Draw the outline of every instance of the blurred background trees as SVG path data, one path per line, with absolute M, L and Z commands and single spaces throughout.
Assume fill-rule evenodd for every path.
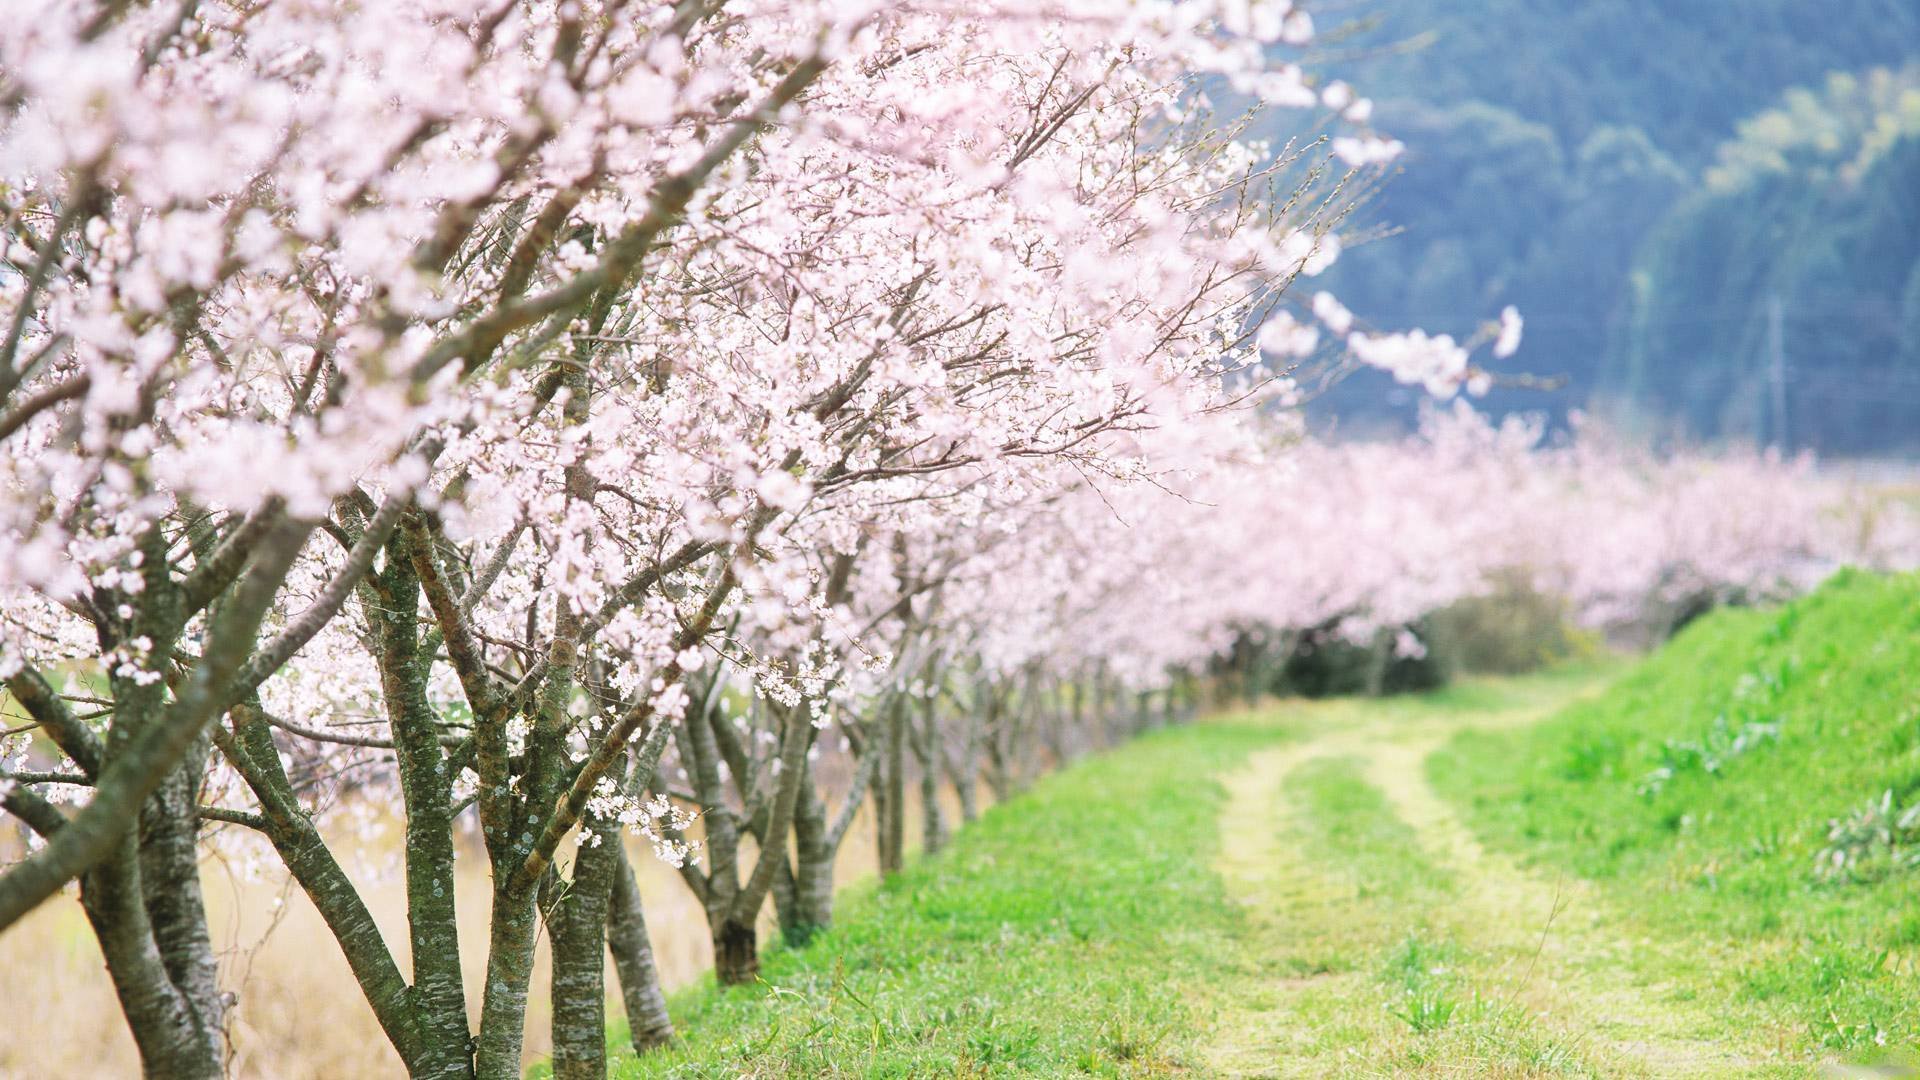
M 1329 271 L 1330 286 L 1369 320 L 1467 335 L 1486 312 L 1513 303 L 1527 316 L 1526 372 L 1567 377 L 1558 389 L 1495 390 L 1493 411 L 1595 409 L 1650 434 L 1758 442 L 1831 454 L 1905 455 L 1920 448 L 1920 11 L 1902 0 L 1742 0 L 1738 3 L 1650 5 L 1622 0 L 1493 0 L 1466 6 L 1438 0 L 1370 0 L 1324 42 L 1327 68 L 1375 94 L 1380 125 L 1407 144 L 1403 167 L 1352 220 L 1382 241 Z M 1334 388 L 1319 405 L 1321 417 L 1357 431 L 1408 427 L 1418 397 L 1364 371 Z

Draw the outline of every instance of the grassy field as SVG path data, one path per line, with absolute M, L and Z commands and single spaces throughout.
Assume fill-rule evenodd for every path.
M 674 1000 L 686 1039 L 669 1053 L 617 1062 L 616 1075 L 649 1077 L 1070 1075 L 1317 1076 L 1815 1076 L 1842 1062 L 1901 1062 L 1920 1040 L 1914 962 L 1920 937 L 1920 812 L 1903 813 L 1920 793 L 1920 583 L 1847 575 L 1789 608 L 1712 614 L 1654 659 L 1463 684 L 1422 698 L 1291 703 L 1159 733 L 1045 780 L 888 885 L 857 887 L 842 903 L 839 928 L 804 951 L 773 953 L 763 986 L 727 992 L 702 983 Z
M 1072 1075 L 1317 1076 L 1333 1075 L 1646 1076 L 1726 1072 L 1799 1076 L 1809 1055 L 1773 1048 L 1771 1032 L 1735 1030 L 1743 1015 L 1667 1000 L 1672 969 L 1663 950 L 1641 948 L 1643 930 L 1479 848 L 1425 780 L 1425 758 L 1464 726 L 1527 726 L 1570 699 L 1599 692 L 1612 668 L 1465 685 L 1419 699 L 1293 703 L 1156 734 L 1053 777 L 989 815 L 942 857 L 919 863 L 888 886 L 855 888 L 841 909 L 840 928 L 801 952 L 775 952 L 761 987 L 728 991 L 702 984 L 675 999 L 685 1041 L 667 1053 L 619 1061 L 615 1075 L 648 1077 Z
M 773 953 L 765 966 L 763 986 L 724 992 L 706 985 L 673 1002 L 685 1039 L 668 1052 L 618 1062 L 615 1075 L 692 1077 L 799 1076 L 1140 1075 L 1178 1071 L 1196 1062 L 1208 1018 L 1190 993 L 1232 960 L 1244 919 L 1210 869 L 1224 794 L 1214 777 L 1250 753 L 1283 737 L 1273 725 L 1220 723 L 1153 733 L 1119 750 L 1043 780 L 1021 798 L 989 811 L 940 857 L 919 861 L 887 885 L 858 887 L 841 900 L 837 929 L 804 951 Z
M 672 998 L 683 1041 L 643 1060 L 619 1054 L 614 1074 L 627 1077 L 924 1076 L 1819 1076 L 1837 1063 L 1910 1061 L 1920 1034 L 1920 766 L 1920 581 L 1846 575 L 1791 607 L 1711 614 L 1652 659 L 1469 682 L 1423 697 L 1288 702 L 1159 732 L 1046 778 L 883 886 L 867 878 L 842 893 L 838 928 L 802 951 L 770 950 L 762 985 L 723 992 L 701 975 L 703 930 L 672 882 L 648 895 L 665 962 L 684 985 Z M 382 1075 L 385 1055 L 366 1027 L 331 950 L 314 951 L 297 897 L 286 922 L 253 957 L 248 1031 L 253 1075 Z M 46 969 L 41 993 L 3 1004 L 22 1020 L 15 1042 L 0 1034 L 0 1065 L 44 1060 L 47 1045 L 94 1044 L 96 1065 L 125 1059 L 124 1031 L 67 1030 L 53 1011 L 83 986 L 105 993 L 66 908 L 40 922 L 39 951 L 1 956 Z M 265 933 L 221 916 L 223 934 L 241 944 Z M 853 844 L 845 870 L 853 878 L 869 867 L 865 845 Z M 333 1047 L 323 1066 L 296 1047 Z
M 1730 966 L 1699 974 L 1716 989 L 1815 1046 L 1856 1058 L 1920 1042 L 1920 829 L 1920 762 L 1920 580 L 1843 574 L 1809 597 L 1777 610 L 1723 611 L 1700 621 L 1601 696 L 1524 730 L 1462 736 L 1429 762 L 1433 779 L 1498 848 L 1598 884 L 1601 892 L 1673 941 L 1739 940 L 1742 947 Z

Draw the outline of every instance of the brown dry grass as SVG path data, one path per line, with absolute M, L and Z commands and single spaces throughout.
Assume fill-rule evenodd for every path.
M 201 866 L 215 944 L 222 952 L 222 982 L 238 997 L 231 1024 L 234 1076 L 295 1080 L 400 1076 L 404 1074 L 323 922 L 297 887 L 289 888 L 283 874 L 250 881 L 212 857 Z M 0 1078 L 137 1076 L 139 1062 L 89 927 L 72 892 L 47 902 L 0 938 Z M 677 873 L 637 845 L 631 847 L 662 978 L 670 991 L 697 978 L 712 965 L 704 916 Z M 470 844 L 460 854 L 457 901 L 471 1014 L 476 1016 L 484 969 L 489 883 L 484 854 Z M 396 873 L 375 873 L 348 865 L 404 971 L 406 961 L 404 888 Z M 840 884 L 871 876 L 877 870 L 871 813 L 865 806 L 837 861 L 836 877 Z M 526 1053 L 530 1062 L 549 1050 L 545 944 L 543 938 L 528 1017 Z M 389 827 L 361 849 L 388 860 L 395 852 L 397 829 Z M 609 970 L 610 1019 L 619 1016 L 616 985 Z M 919 808 L 910 795 L 910 835 L 920 821 Z M 957 823 L 957 801 L 948 792 L 949 820 Z M 761 917 L 770 939 L 771 907 Z

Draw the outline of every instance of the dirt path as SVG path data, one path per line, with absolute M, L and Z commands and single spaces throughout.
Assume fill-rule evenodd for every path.
M 1483 848 L 1427 779 L 1426 758 L 1460 728 L 1531 723 L 1559 702 L 1530 701 L 1495 713 L 1431 711 L 1338 703 L 1288 707 L 1280 720 L 1314 735 L 1256 755 L 1221 781 L 1227 790 L 1217 868 L 1250 919 L 1241 996 L 1220 1004 L 1206 1068 L 1215 1075 L 1676 1076 L 1807 1075 L 1807 1069 L 1771 1054 L 1779 1035 L 1750 1027 L 1736 1036 L 1714 996 L 1583 883 L 1543 876 Z M 1383 835 L 1401 835 L 1412 867 L 1404 882 L 1357 882 L 1341 868 L 1350 851 L 1306 850 L 1323 823 L 1295 788 L 1306 766 L 1347 770 L 1381 809 Z M 1382 967 L 1423 947 L 1444 958 L 1413 974 L 1415 990 L 1383 984 Z M 1688 959 L 1702 972 L 1724 958 L 1688 943 Z M 1396 994 L 1423 1006 L 1414 1013 Z

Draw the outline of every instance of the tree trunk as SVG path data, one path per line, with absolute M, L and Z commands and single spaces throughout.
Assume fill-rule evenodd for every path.
M 979 817 L 977 760 L 979 737 L 979 719 L 977 713 L 970 710 L 960 753 L 956 759 L 947 759 L 945 753 L 941 752 L 959 800 L 963 825 L 973 823 Z
M 870 751 L 877 755 L 875 767 L 869 780 L 869 800 L 873 808 L 875 856 L 877 865 L 883 873 L 888 859 L 886 847 L 887 835 L 886 825 L 890 812 L 887 802 L 889 791 L 886 775 L 890 757 L 883 734 L 879 745 Z
M 803 946 L 832 923 L 833 873 L 836 849 L 830 834 L 825 802 L 817 794 L 810 765 L 803 781 L 793 825 L 795 856 L 792 876 L 783 906 L 778 905 L 783 939 L 792 947 Z
M 940 800 L 937 771 L 930 764 L 921 774 L 920 782 L 922 805 L 922 821 L 923 855 L 934 855 L 945 849 L 949 840 L 949 834 Z
M 257 697 L 234 715 L 241 725 L 235 738 L 223 738 L 215 728 L 216 742 L 262 804 L 266 835 L 331 932 L 382 1029 L 413 1075 L 436 1075 L 423 1053 L 409 988 L 364 900 L 331 852 L 314 823 L 299 807 L 265 721 L 259 714 Z M 472 1076 L 471 1045 L 462 1037 L 458 1076 Z M 464 1001 L 460 1016 L 465 1027 Z
M 665 1002 L 645 920 L 637 881 L 624 848 L 615 842 L 607 934 L 608 944 L 621 986 L 623 1001 L 633 1047 L 638 1054 L 663 1045 L 674 1039 L 674 1030 Z
M 1050 765 L 1055 769 L 1063 767 L 1070 761 L 1069 733 L 1069 716 L 1066 712 L 1040 707 L 1037 716 L 1041 736 L 1045 742 L 1052 760 Z
M 713 931 L 716 978 L 721 985 L 726 986 L 747 984 L 757 980 L 760 965 L 757 948 L 757 930 L 751 921 L 743 922 L 730 919 L 720 923 Z
M 905 765 L 907 708 L 904 695 L 895 695 L 887 714 L 885 786 L 884 812 L 877 823 L 881 831 L 879 870 L 884 878 L 898 874 L 904 867 L 905 807 Z
M 610 890 L 619 859 L 621 841 L 617 827 L 582 834 L 593 838 L 576 852 L 572 884 L 547 908 L 552 954 L 551 1012 L 552 1062 L 554 1080 L 601 1080 L 607 1075 L 604 972 Z
M 1247 705 L 1253 706 L 1258 704 L 1264 691 L 1265 673 L 1262 657 L 1264 651 L 1251 635 L 1242 635 L 1239 643 L 1243 650 L 1243 696 Z
M 472 1049 L 454 898 L 456 889 L 452 771 L 439 741 L 439 722 L 426 692 L 431 662 L 420 641 L 421 567 L 432 570 L 432 541 L 416 522 L 396 532 L 388 544 L 388 563 L 373 584 L 384 591 L 380 613 L 369 620 L 377 636 L 383 697 L 394 741 L 405 815 L 405 873 L 412 980 L 408 995 L 420 1048 L 408 1067 L 416 1077 L 461 1078 L 472 1076 Z
M 1093 683 L 1093 722 L 1099 728 L 1102 741 L 1107 745 L 1117 745 L 1122 739 L 1122 734 L 1117 728 L 1115 722 L 1115 710 L 1112 703 L 1109 682 L 1105 670 L 1097 671 Z
M 169 978 L 152 930 L 141 894 L 137 841 L 131 832 L 122 837 L 108 858 L 81 877 L 82 904 L 98 939 L 121 1006 L 140 1054 L 144 1076 L 169 1080 L 218 1080 L 225 1072 L 218 1034 L 200 1025 Z
M 505 858 L 496 860 L 486 980 L 475 1066 L 478 1080 L 517 1080 L 521 1076 L 527 1005 L 539 926 L 539 886 L 515 886 L 516 873 L 539 830 L 538 818 L 522 822 L 526 841 L 505 848 Z M 566 757 L 564 703 L 573 685 L 571 665 L 555 664 L 543 689 L 527 751 L 526 806 L 553 807 L 563 789 Z
M 985 692 L 988 696 L 987 709 L 982 740 L 987 754 L 985 780 L 996 801 L 1005 801 L 1013 793 L 1006 748 L 1008 743 L 1013 716 L 992 689 L 988 688 Z
M 948 840 L 948 831 L 939 792 L 939 762 L 941 755 L 934 699 L 928 698 L 923 709 L 922 739 L 915 741 L 916 756 L 920 771 L 920 789 L 922 805 L 922 834 L 924 855 L 933 855 L 944 849 Z
M 765 836 L 778 839 L 777 845 L 759 851 L 751 874 L 726 906 L 723 918 L 713 922 L 717 974 L 724 985 L 734 985 L 756 979 L 759 968 L 756 922 L 775 877 L 775 867 L 786 863 L 785 837 L 792 831 L 795 812 L 808 770 L 806 757 L 816 731 L 803 709 L 790 709 L 781 716 L 782 728 L 774 781 L 777 785 L 769 807 Z M 708 906 L 710 921 L 716 908 Z
M 1083 748 L 1096 742 L 1088 727 L 1084 683 L 1077 678 L 1067 684 L 1065 691 L 1069 696 L 1070 706 L 1068 716 L 1072 736 Z
M 1384 695 L 1386 676 L 1392 660 L 1393 636 L 1390 631 L 1383 629 L 1375 633 L 1368 660 L 1368 666 L 1366 674 L 1366 692 L 1368 696 L 1377 697 Z
M 224 1060 L 226 1045 L 224 1026 L 226 1000 L 218 987 L 217 970 L 203 900 L 199 869 L 197 808 L 200 776 L 205 772 L 206 744 L 202 744 L 164 781 L 143 812 L 138 845 L 141 888 L 156 947 L 169 978 L 178 991 L 191 1022 L 217 1060 Z
M 151 1077 L 219 1077 L 224 1071 L 223 1011 L 198 878 L 197 778 L 204 767 L 206 742 L 198 740 L 137 807 L 138 826 L 115 839 L 105 859 L 81 876 L 81 897 L 142 1060 L 144 1074 Z M 162 712 L 161 685 L 142 686 L 117 676 L 111 680 L 117 718 L 106 742 L 106 763 L 124 753 L 145 728 L 168 721 Z
M 535 894 L 520 895 L 501 880 L 495 887 L 492 907 L 488 962 L 476 1060 L 476 1074 L 480 1080 L 517 1080 L 522 1074 L 521 1059 L 529 981 L 531 976 L 537 927 Z

